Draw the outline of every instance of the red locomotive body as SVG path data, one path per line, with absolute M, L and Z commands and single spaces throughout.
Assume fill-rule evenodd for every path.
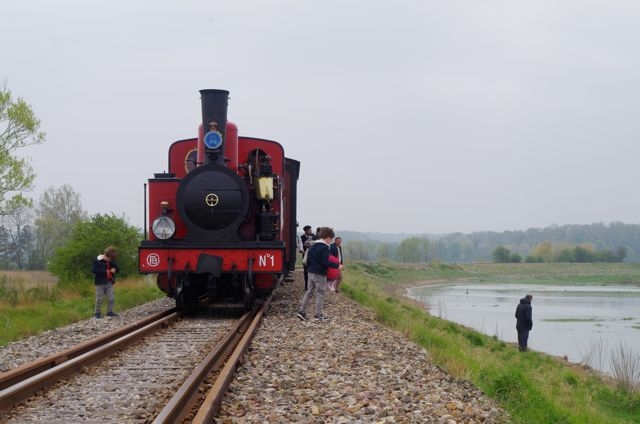
M 256 297 L 270 293 L 280 278 L 295 267 L 296 250 L 295 241 L 297 184 L 300 163 L 285 156 L 283 147 L 275 141 L 238 136 L 238 128 L 226 119 L 229 92 L 222 90 L 201 90 L 203 123 L 196 138 L 178 141 L 169 146 L 169 172 L 156 174 L 148 183 L 148 235 L 139 247 L 139 272 L 156 274 L 159 288 L 175 299 L 178 309 L 191 311 L 206 303 L 243 303 L 246 309 L 253 309 Z

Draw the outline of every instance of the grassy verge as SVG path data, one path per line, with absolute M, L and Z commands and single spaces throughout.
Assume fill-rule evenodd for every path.
M 33 278 L 34 274 L 25 272 L 22 276 L 18 273 L 0 275 L 0 347 L 10 342 L 89 318 L 93 315 L 95 300 L 94 286 L 92 282 L 83 282 L 64 288 L 58 287 L 52 279 L 43 273 L 38 281 Z M 116 285 L 116 293 L 115 308 L 116 312 L 130 308 L 164 296 L 157 288 L 155 284 L 140 278 L 118 281 Z
M 520 353 L 514 346 L 456 324 L 432 316 L 425 312 L 423 307 L 403 297 L 404 287 L 420 281 L 503 281 L 516 282 L 547 281 L 635 284 L 640 283 L 640 265 L 584 264 L 580 265 L 564 264 L 449 265 L 435 264 L 421 267 L 349 264 L 342 291 L 361 304 L 373 310 L 381 322 L 399 331 L 430 352 L 434 362 L 455 376 L 469 380 L 508 410 L 514 423 L 603 423 L 640 423 L 640 394 L 628 392 L 603 379 L 594 373 L 551 356 L 535 352 Z

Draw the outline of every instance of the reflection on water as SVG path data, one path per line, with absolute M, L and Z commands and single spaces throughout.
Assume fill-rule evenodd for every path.
M 408 296 L 425 304 L 432 315 L 456 322 L 508 342 L 518 342 L 515 326 L 515 310 L 519 300 L 528 293 L 533 295 L 532 305 L 534 325 L 529 338 L 529 348 L 559 356 L 566 356 L 572 362 L 582 362 L 590 358 L 590 366 L 605 372 L 610 372 L 610 352 L 622 345 L 640 356 L 640 287 L 636 286 L 557 285 L 485 284 L 465 284 L 432 285 L 408 289 Z

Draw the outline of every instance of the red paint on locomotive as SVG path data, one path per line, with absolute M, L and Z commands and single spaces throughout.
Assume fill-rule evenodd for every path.
M 227 166 L 235 171 L 239 170 L 238 169 L 238 145 L 239 141 L 238 136 L 238 127 L 233 123 L 229 121 L 226 126 L 226 134 L 225 155 Z
M 171 213 L 175 208 L 177 203 L 176 198 L 176 193 L 181 179 L 176 178 L 155 178 L 149 180 L 148 184 L 149 206 L 149 216 L 154 217 L 161 216 L 163 213 L 163 207 Z M 176 217 L 176 238 L 183 238 L 185 234 L 184 227 L 179 217 Z M 158 240 L 152 230 L 153 220 L 151 220 L 148 227 L 149 240 Z M 156 174 L 158 177 L 168 175 L 166 174 Z
M 252 248 L 235 248 L 215 249 L 211 248 L 201 249 L 181 249 L 177 251 L 162 249 L 145 249 L 140 259 L 140 269 L 145 273 L 166 273 L 170 271 L 190 269 L 195 270 L 200 254 L 223 256 L 226 260 L 222 263 L 221 272 L 228 272 L 245 272 L 249 270 L 249 263 L 253 264 L 251 269 L 253 273 L 282 273 L 283 258 L 282 249 L 261 249 L 250 247 Z
M 198 163 L 197 154 L 197 139 L 187 139 L 174 142 L 169 148 L 168 167 L 169 165 L 168 172 L 177 178 L 181 179 L 185 177 L 187 173 L 195 169 Z
M 158 287 L 176 300 L 178 307 L 193 309 L 203 299 L 210 301 L 222 298 L 242 298 L 247 309 L 252 307 L 255 296 L 268 293 L 275 287 L 279 277 L 294 269 L 296 255 L 295 236 L 296 218 L 295 207 L 299 162 L 285 157 L 283 147 L 276 141 L 238 136 L 238 126 L 226 120 L 228 92 L 223 90 L 202 90 L 203 123 L 198 127 L 198 137 L 174 142 L 169 149 L 168 173 L 156 174 L 148 183 L 148 239 L 142 242 L 139 251 L 139 272 L 157 274 Z

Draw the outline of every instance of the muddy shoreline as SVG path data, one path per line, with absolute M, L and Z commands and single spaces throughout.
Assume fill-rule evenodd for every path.
M 401 299 L 405 302 L 417 308 L 428 311 L 428 306 L 407 296 L 407 289 L 432 285 L 453 284 L 463 284 L 473 280 L 469 278 L 462 278 L 453 280 L 445 279 L 433 279 L 410 282 L 400 282 L 390 283 L 384 286 L 384 292 L 393 297 Z

